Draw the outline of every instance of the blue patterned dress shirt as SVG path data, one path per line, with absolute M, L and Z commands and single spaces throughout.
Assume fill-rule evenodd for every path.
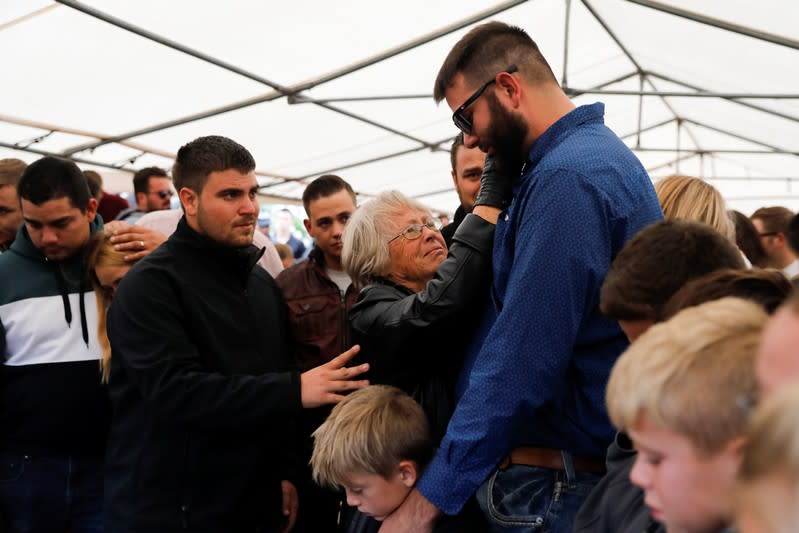
M 500 216 L 495 235 L 491 296 L 481 325 L 467 353 L 458 385 L 458 403 L 441 446 L 420 480 L 418 489 L 445 514 L 455 514 L 512 449 L 521 445 L 567 450 L 575 455 L 602 460 L 614 433 L 606 412 L 604 394 L 611 367 L 628 344 L 616 322 L 602 316 L 598 310 L 600 288 L 614 257 L 635 233 L 663 216 L 648 174 L 633 153 L 604 123 L 604 104 L 598 103 L 576 108 L 556 122 L 534 142 L 508 211 Z

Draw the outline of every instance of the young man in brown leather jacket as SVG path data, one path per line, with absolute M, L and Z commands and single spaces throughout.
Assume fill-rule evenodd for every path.
M 276 279 L 283 291 L 289 313 L 290 335 L 293 342 L 293 356 L 299 370 L 308 369 L 328 361 L 350 346 L 348 312 L 357 299 L 357 292 L 341 265 L 342 236 L 345 225 L 356 208 L 356 201 L 352 186 L 336 175 L 323 175 L 309 184 L 303 194 L 303 202 L 308 219 L 303 220 L 306 230 L 315 241 L 315 246 L 305 261 L 300 262 L 283 271 Z M 299 488 L 302 503 L 294 533 L 332 531 L 336 526 L 340 498 L 336 493 L 317 487 L 311 480 L 308 469 L 304 485 Z M 328 407 L 305 411 L 302 426 L 303 449 L 301 453 L 302 464 L 307 464 L 312 448 L 310 435 L 324 420 L 329 412 Z

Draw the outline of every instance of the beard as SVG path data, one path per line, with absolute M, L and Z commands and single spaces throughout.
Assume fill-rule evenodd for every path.
M 530 129 L 522 117 L 514 114 L 502 106 L 495 94 L 489 93 L 486 98 L 491 116 L 490 128 L 485 136 L 494 149 L 495 155 L 495 160 L 507 175 L 517 176 L 527 158 L 525 139 Z

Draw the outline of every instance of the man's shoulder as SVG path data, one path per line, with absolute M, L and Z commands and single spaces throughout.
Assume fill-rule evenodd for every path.
M 54 274 L 44 263 L 30 259 L 12 251 L 8 251 L 0 255 L 0 305 L 21 300 L 54 294 L 57 289 Z

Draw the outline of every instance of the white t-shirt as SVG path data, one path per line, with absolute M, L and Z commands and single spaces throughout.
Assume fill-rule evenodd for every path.
M 344 272 L 326 268 L 326 272 L 328 276 L 338 287 L 342 296 L 346 293 L 347 288 L 351 285 L 351 278 Z

